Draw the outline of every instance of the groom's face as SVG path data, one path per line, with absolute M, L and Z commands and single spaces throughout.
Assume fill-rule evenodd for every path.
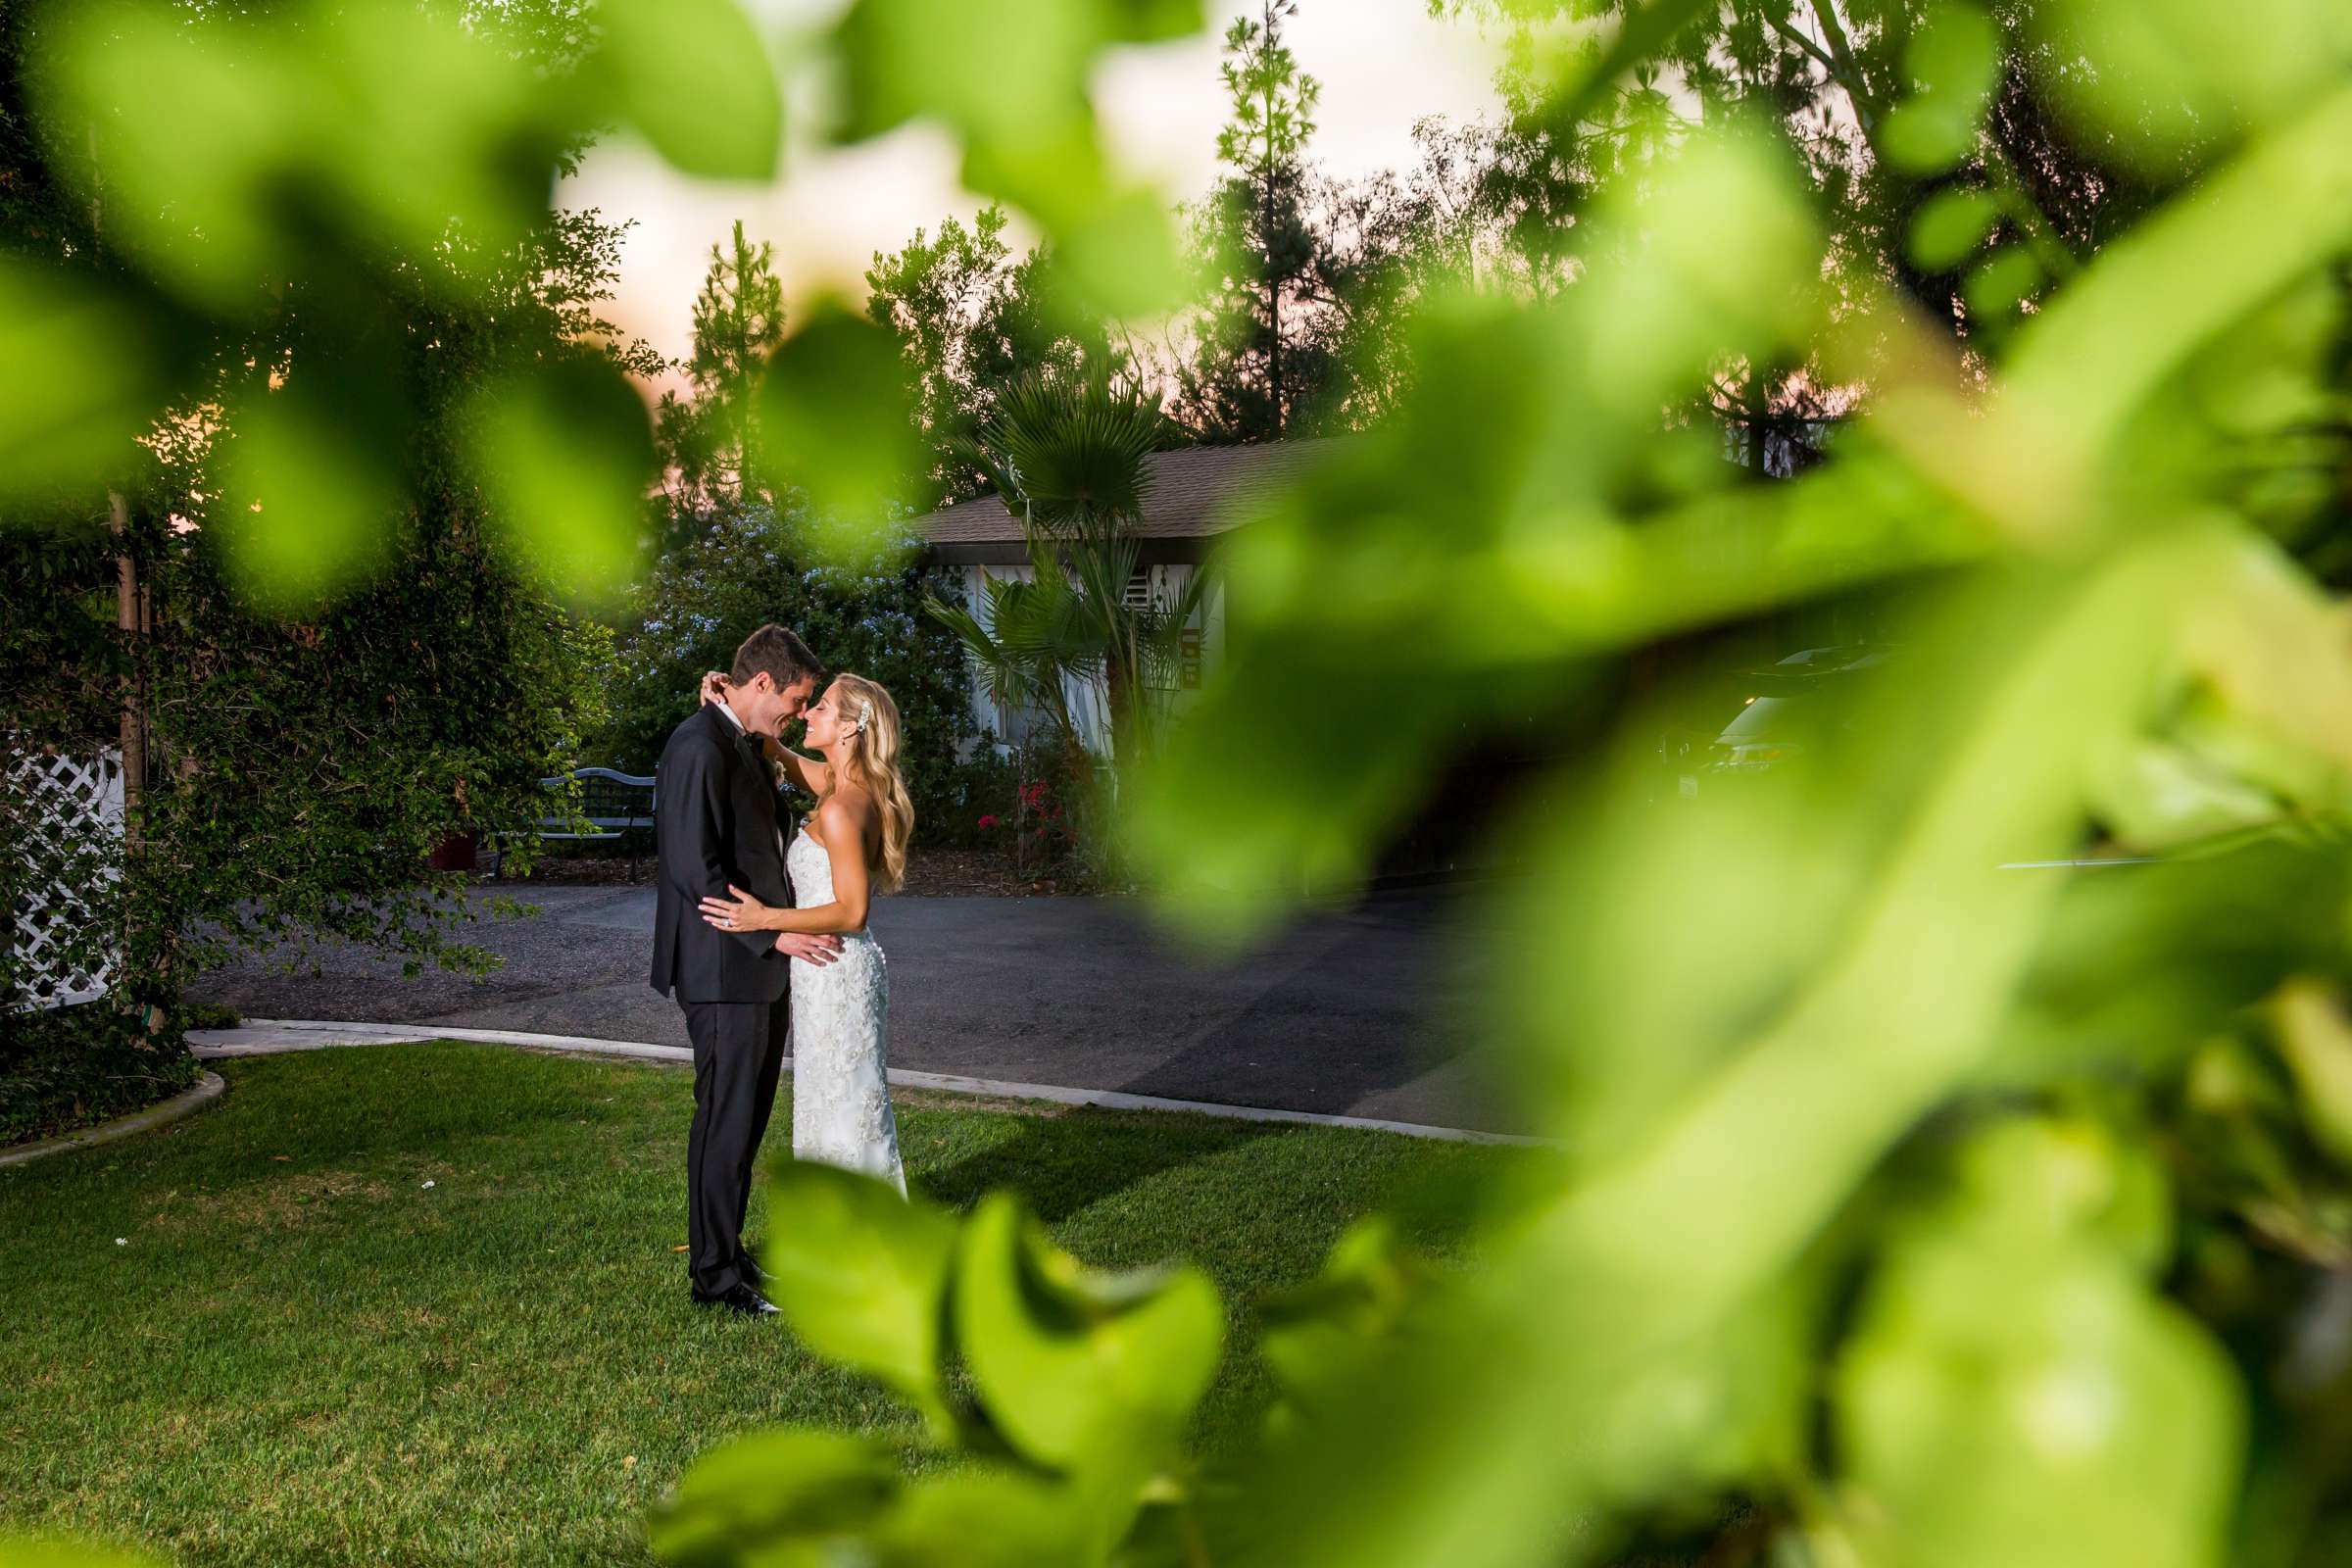
M 768 674 L 763 672 L 755 676 L 748 686 L 741 688 L 750 698 L 751 712 L 738 712 L 748 728 L 771 737 L 779 737 L 785 724 L 800 716 L 811 699 L 814 687 L 813 677 L 805 677 L 788 687 L 777 688 Z
M 779 694 L 776 726 L 780 730 L 785 723 L 801 716 L 812 699 L 814 687 L 814 677 L 805 677 Z

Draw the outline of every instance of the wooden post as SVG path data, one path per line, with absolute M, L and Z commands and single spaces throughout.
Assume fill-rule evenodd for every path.
M 122 938 L 124 966 L 135 949 L 129 928 L 137 913 L 128 893 L 136 884 L 127 874 L 141 840 L 141 814 L 146 767 L 147 732 L 143 703 L 144 639 L 149 623 L 147 599 L 138 575 L 131 538 L 128 499 L 122 490 L 109 487 L 110 525 L 118 546 L 118 625 L 132 665 L 123 680 L 120 725 L 123 798 L 124 925 Z M 95 122 L 87 128 L 91 172 L 90 221 L 93 245 L 103 247 L 103 198 Z M 150 1005 L 142 1009 L 141 1026 L 150 1039 L 162 1031 L 164 1010 Z
M 118 542 L 118 625 L 133 662 L 123 678 L 120 726 L 123 799 L 124 922 L 122 933 L 124 963 L 136 949 L 131 928 L 140 913 L 134 905 L 136 881 L 127 875 L 143 837 L 141 821 L 148 748 L 143 680 L 144 642 L 150 623 L 148 598 L 139 577 L 129 533 L 128 500 L 120 490 L 109 490 L 112 528 Z M 152 1041 L 164 1029 L 165 1011 L 149 1004 L 141 1008 L 136 1027 Z M 171 960 L 159 952 L 156 962 L 167 971 Z
M 120 725 L 120 741 L 123 781 L 125 850 L 135 849 L 138 839 L 138 809 L 145 776 L 146 729 L 135 653 L 146 629 L 146 607 L 128 535 L 128 501 L 121 491 L 109 490 L 112 529 L 119 543 L 118 624 L 126 645 L 134 651 L 134 667 L 123 679 Z
M 136 848 L 139 798 L 143 792 L 145 760 L 145 725 L 140 701 L 140 678 L 135 664 L 124 682 L 120 735 L 123 783 L 125 854 Z M 146 625 L 145 608 L 129 538 L 128 500 L 121 490 L 109 488 L 110 522 L 119 550 L 118 625 L 127 646 L 135 650 Z M 101 239 L 103 231 L 103 198 L 98 158 L 98 131 L 94 122 L 88 128 L 87 144 L 91 163 L 90 223 L 93 242 Z

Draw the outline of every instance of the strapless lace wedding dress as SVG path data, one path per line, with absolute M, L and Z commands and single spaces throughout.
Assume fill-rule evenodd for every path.
M 868 931 L 844 936 L 838 960 L 822 967 L 793 958 L 791 977 L 792 1138 L 794 1157 L 862 1172 L 892 1183 L 904 1196 L 906 1187 L 886 1075 L 888 979 L 884 955 Z M 786 861 L 798 907 L 809 907 L 834 902 L 829 852 L 805 830 L 795 831 Z

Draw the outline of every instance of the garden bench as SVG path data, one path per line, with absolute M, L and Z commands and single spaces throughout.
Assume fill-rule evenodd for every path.
M 612 768 L 589 766 L 542 779 L 544 787 L 559 790 L 576 781 L 581 787 L 580 818 L 554 816 L 541 819 L 533 831 L 539 840 L 620 840 L 629 853 L 631 880 L 635 879 L 643 837 L 654 829 L 655 777 L 626 774 Z M 584 832 L 577 825 L 582 819 L 588 826 Z M 498 863 L 503 864 L 503 850 Z

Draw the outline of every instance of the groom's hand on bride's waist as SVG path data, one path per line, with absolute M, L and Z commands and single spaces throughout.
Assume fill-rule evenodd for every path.
M 843 945 L 839 936 L 779 933 L 775 942 L 775 950 L 789 957 L 796 957 L 819 967 L 833 963 L 840 954 Z

